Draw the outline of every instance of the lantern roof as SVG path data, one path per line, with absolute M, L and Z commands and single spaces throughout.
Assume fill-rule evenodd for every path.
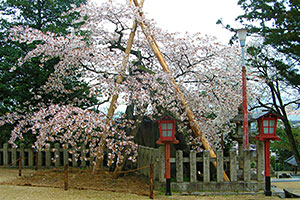
M 153 122 L 158 122 L 160 120 L 166 119 L 167 120 L 171 120 L 180 121 L 172 116 L 166 114 L 164 115 Z
M 263 117 L 269 116 L 273 116 L 279 118 L 279 119 L 283 119 L 283 117 L 277 113 L 271 110 L 265 110 L 264 112 L 260 113 L 253 118 L 257 120 Z

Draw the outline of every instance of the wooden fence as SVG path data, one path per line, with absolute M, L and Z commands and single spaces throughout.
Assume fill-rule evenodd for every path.
M 264 189 L 264 178 L 263 174 L 264 168 L 264 142 L 257 142 L 257 151 L 253 154 L 248 151 L 244 151 L 239 154 L 234 150 L 231 151 L 229 157 L 224 157 L 222 151 L 216 151 L 216 158 L 211 158 L 208 151 L 204 151 L 200 156 L 193 151 L 190 152 L 188 157 L 183 157 L 183 151 L 176 151 L 176 156 L 170 158 L 171 166 L 171 180 L 172 190 L 184 192 L 203 191 L 256 191 Z M 8 144 L 4 144 L 0 151 L 0 166 L 7 166 L 17 167 L 17 162 L 20 155 L 22 158 L 22 167 L 35 167 L 42 168 L 59 167 L 67 164 L 74 167 L 84 167 L 92 165 L 90 160 L 77 160 L 74 154 L 69 153 L 69 150 L 61 148 L 59 144 L 54 144 L 54 148 L 49 149 L 44 152 L 36 152 L 31 148 L 25 148 L 22 143 L 18 149 L 10 148 Z M 144 167 L 155 163 L 154 172 L 155 186 L 165 188 L 164 168 L 165 170 L 164 145 L 157 149 L 147 147 L 139 146 L 138 151 L 138 168 L 142 167 L 140 172 L 146 176 L 150 177 L 150 168 Z M 79 154 L 84 157 L 90 157 L 85 153 L 85 149 L 83 146 Z M 231 181 L 224 181 L 223 170 L 225 170 Z M 217 167 L 212 166 L 212 162 L 217 162 Z M 251 164 L 255 163 L 255 167 L 251 168 Z M 55 162 L 51 162 L 54 157 L 56 158 Z
M 6 142 L 1 149 L 0 147 L 0 166 L 10 167 L 9 166 L 15 167 L 18 165 L 17 161 L 20 156 L 22 157 L 22 167 L 34 167 L 43 168 L 58 167 L 63 166 L 66 164 L 73 167 L 85 167 L 90 165 L 90 161 L 83 159 L 76 159 L 74 154 L 69 153 L 69 149 L 65 149 L 61 148 L 60 144 L 54 144 L 54 148 L 49 149 L 44 152 L 36 152 L 31 148 L 25 148 L 23 143 L 19 148 L 11 148 Z M 85 149 L 83 145 L 80 152 L 80 156 L 89 158 L 89 154 L 85 153 Z M 54 157 L 55 159 L 53 163 Z
M 229 157 L 223 157 L 223 151 L 216 151 L 216 158 L 211 158 L 208 151 L 204 151 L 198 158 L 196 152 L 192 151 L 189 153 L 189 157 L 183 157 L 183 152 L 179 150 L 176 153 L 176 157 L 170 159 L 171 167 L 171 181 L 172 189 L 176 191 L 186 192 L 201 191 L 256 191 L 264 189 L 264 178 L 263 174 L 264 168 L 264 146 L 263 142 L 257 142 L 257 152 L 243 151 L 238 155 L 236 150 L 230 151 Z M 155 163 L 154 176 L 158 187 L 165 187 L 164 168 L 165 170 L 164 161 L 165 163 L 164 154 L 164 145 L 157 149 L 147 147 L 139 146 L 138 167 L 146 166 Z M 149 176 L 149 168 L 145 168 L 140 171 L 146 176 Z M 223 170 L 225 170 L 231 181 L 224 181 Z M 212 162 L 217 162 L 217 167 L 212 166 Z M 251 168 L 251 163 L 255 166 Z

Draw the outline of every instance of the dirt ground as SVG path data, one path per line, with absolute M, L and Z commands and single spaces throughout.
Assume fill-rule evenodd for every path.
M 128 174 L 125 176 L 117 179 L 113 179 L 111 174 L 105 171 L 101 171 L 93 175 L 90 170 L 83 170 L 75 168 L 69 168 L 69 190 L 65 191 L 64 188 L 64 172 L 63 168 L 47 170 L 41 170 L 37 171 L 27 169 L 23 170 L 21 178 L 18 175 L 18 169 L 6 169 L 0 168 L 0 199 L 7 200 L 29 199 L 32 200 L 78 200 L 94 199 L 96 200 L 119 199 L 130 200 L 149 199 L 149 189 L 148 180 L 136 174 Z M 233 200 L 241 198 L 244 200 L 253 200 L 258 199 L 267 200 L 280 199 L 278 196 L 266 197 L 262 194 L 250 195 L 239 195 L 195 196 L 183 196 L 180 194 L 173 193 L 172 196 L 165 196 L 163 192 L 155 191 L 154 195 L 156 199 L 163 199 L 194 200 L 198 199 L 215 200 Z
M 93 174 L 90 169 L 85 169 L 73 168 L 69 167 L 68 172 L 68 184 L 70 189 L 86 190 L 88 189 L 102 191 L 110 191 L 112 192 L 136 194 L 142 196 L 147 196 L 149 193 L 149 186 L 144 178 L 135 174 L 131 174 L 115 179 L 112 177 L 112 173 L 104 170 L 99 171 Z M 23 176 L 16 178 L 12 177 L 0 184 L 10 185 L 27 186 L 40 186 L 45 187 L 64 188 L 64 168 L 55 168 L 50 170 L 25 170 Z M 13 174 L 13 170 L 7 170 L 7 172 Z M 16 172 L 17 176 L 18 176 L 18 171 Z

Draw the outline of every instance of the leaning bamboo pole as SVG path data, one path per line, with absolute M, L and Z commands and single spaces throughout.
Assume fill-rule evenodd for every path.
M 196 136 L 200 137 L 202 143 L 204 148 L 209 151 L 210 157 L 216 158 L 216 155 L 213 149 L 210 145 L 208 141 L 205 136 L 201 130 L 199 125 L 195 118 L 195 117 L 192 111 L 186 102 L 184 94 L 182 93 L 175 80 L 173 76 L 170 76 L 174 86 L 175 90 L 179 96 L 181 100 L 181 103 L 187 115 L 188 120 L 194 134 Z M 167 64 L 155 40 L 153 36 L 148 34 L 146 25 L 140 20 L 138 20 L 138 22 L 143 32 L 146 37 L 149 44 L 158 60 L 164 71 L 170 74 L 172 74 L 171 73 Z M 223 170 L 224 180 L 229 181 L 227 174 Z M 135 6 L 139 6 L 137 0 L 133 0 Z M 216 168 L 217 164 L 218 163 L 214 162 L 213 163 Z M 142 13 L 140 13 L 140 16 L 142 16 Z
M 122 60 L 122 64 L 121 68 L 120 73 L 117 77 L 116 81 L 117 85 L 122 83 L 123 75 L 121 74 L 125 72 L 128 61 L 132 47 L 137 27 L 137 23 L 136 20 L 134 20 L 129 37 L 125 51 L 125 54 Z M 111 100 L 105 124 L 110 124 L 111 122 L 117 106 L 116 105 L 119 95 L 117 91 L 118 90 L 115 90 L 113 95 L 111 98 Z M 102 154 L 104 150 L 105 147 L 105 135 L 106 137 L 108 130 L 106 125 L 103 132 L 104 133 L 104 137 L 101 138 L 101 141 L 98 150 L 97 149 L 98 154 Z M 102 165 L 103 160 L 103 156 L 98 156 L 102 158 L 97 161 L 97 162 L 95 167 L 93 168 L 93 172 Z M 143 6 L 144 0 L 141 0 L 141 4 L 137 3 L 138 6 Z M 115 171 L 119 171 L 120 170 L 117 166 Z M 131 3 L 133 2 L 130 0 L 130 4 Z

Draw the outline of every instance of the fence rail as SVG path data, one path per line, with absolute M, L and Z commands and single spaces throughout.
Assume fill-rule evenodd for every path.
M 41 152 L 36 152 L 31 148 L 25 148 L 24 144 L 21 144 L 19 148 L 13 148 L 9 146 L 6 142 L 1 149 L 0 147 L 0 166 L 6 166 L 6 167 L 10 166 L 14 167 L 18 166 L 17 161 L 20 155 L 22 158 L 22 167 L 34 167 L 43 168 L 58 167 L 63 166 L 66 164 L 73 167 L 85 167 L 91 165 L 91 161 L 83 158 L 90 158 L 89 154 L 85 153 L 85 147 L 83 146 L 81 147 L 80 156 L 82 159 L 77 159 L 74 154 L 69 153 L 70 149 L 63 149 L 58 143 L 54 144 L 54 148 L 49 148 L 45 151 Z
M 243 151 L 238 154 L 236 150 L 230 151 L 229 157 L 224 157 L 222 151 L 216 151 L 216 158 L 211 158 L 208 151 L 204 151 L 200 157 L 197 157 L 196 152 L 192 151 L 190 152 L 188 157 L 183 157 L 183 152 L 179 150 L 176 151 L 176 156 L 170 159 L 171 166 L 172 182 L 172 188 L 178 191 L 248 191 L 257 191 L 264 188 L 264 178 L 263 174 L 264 166 L 264 145 L 260 140 L 257 144 L 257 152 Z M 138 166 L 144 166 L 159 161 L 154 170 L 154 176 L 158 181 L 158 186 L 163 187 L 165 182 L 164 173 L 165 168 L 164 165 L 165 160 L 164 155 L 164 147 L 162 146 L 158 149 L 151 148 L 147 147 L 139 146 L 138 153 L 139 153 Z M 223 170 L 225 170 L 231 181 L 224 181 Z M 144 169 L 140 172 L 146 176 L 149 176 L 149 169 Z M 251 168 L 251 162 L 255 163 L 255 167 Z M 217 166 L 213 167 L 212 162 L 216 162 Z

